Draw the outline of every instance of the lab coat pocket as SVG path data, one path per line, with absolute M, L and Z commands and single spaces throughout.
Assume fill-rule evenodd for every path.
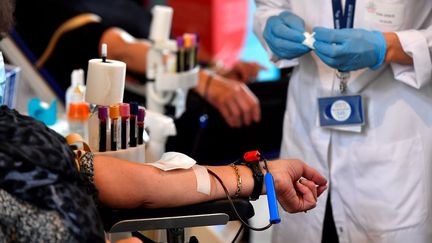
M 354 165 L 355 173 L 355 195 L 356 204 L 353 210 L 356 210 L 358 219 L 365 229 L 369 232 L 375 232 L 392 231 L 409 227 L 413 227 L 425 220 L 427 214 L 426 205 L 426 192 L 425 165 L 423 147 L 420 137 L 416 137 L 391 143 L 374 144 L 358 147 L 356 158 L 358 158 Z
M 385 31 L 393 31 L 400 30 L 404 23 L 405 17 L 405 12 L 404 10 L 408 1 L 394 0 L 367 0 L 365 6 L 365 21 L 374 29 Z

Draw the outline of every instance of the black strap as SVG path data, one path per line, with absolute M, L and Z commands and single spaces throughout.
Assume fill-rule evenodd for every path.
M 255 162 L 251 163 L 246 163 L 246 166 L 252 170 L 253 177 L 254 181 L 254 185 L 252 193 L 250 196 L 250 200 L 257 200 L 261 194 L 262 190 L 264 177 L 260 167 L 259 162 Z

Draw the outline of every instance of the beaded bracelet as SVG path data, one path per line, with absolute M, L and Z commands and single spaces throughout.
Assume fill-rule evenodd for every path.
M 75 165 L 77 170 L 83 177 L 86 187 L 87 192 L 92 196 L 96 203 L 98 203 L 98 191 L 94 183 L 94 162 L 93 164 L 94 157 L 94 153 L 91 152 L 90 148 L 86 142 L 82 138 L 79 134 L 71 134 L 65 137 L 67 142 L 70 146 L 73 151 L 74 155 Z M 81 146 L 76 146 L 79 144 Z
M 94 182 L 93 178 L 94 176 L 94 170 L 93 163 L 94 155 L 93 153 L 89 151 L 80 150 L 76 150 L 74 151 L 75 155 L 75 162 L 78 170 L 81 174 L 85 176 L 85 177 L 89 182 L 93 184 Z

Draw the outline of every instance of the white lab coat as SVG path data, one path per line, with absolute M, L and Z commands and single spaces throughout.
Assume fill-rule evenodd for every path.
M 364 100 L 366 121 L 361 133 L 334 131 L 317 127 L 317 98 L 338 93 L 338 83 L 333 84 L 335 77 L 335 71 L 322 62 L 313 52 L 303 56 L 297 60 L 279 61 L 280 65 L 293 65 L 300 63 L 294 69 L 289 87 L 285 117 L 281 157 L 302 159 L 327 177 L 330 182 L 333 213 L 337 231 L 341 243 L 351 242 L 432 243 L 432 63 L 431 59 L 432 45 L 432 0 L 357 0 L 354 24 L 354 28 L 396 32 L 406 53 L 413 57 L 414 65 L 403 65 L 397 64 L 385 65 L 375 72 L 368 69 L 352 72 L 348 85 L 348 94 L 361 94 Z M 255 31 L 263 43 L 262 34 L 267 18 L 284 10 L 291 10 L 305 20 L 307 31 L 311 32 L 313 27 L 318 26 L 333 28 L 332 8 L 330 0 L 258 0 L 254 26 Z M 327 191 L 319 198 L 317 207 L 307 213 L 291 214 L 283 212 L 281 224 L 274 227 L 273 242 L 294 243 L 320 243 L 321 239 Z

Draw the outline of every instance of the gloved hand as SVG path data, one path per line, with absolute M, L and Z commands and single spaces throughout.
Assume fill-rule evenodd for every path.
M 383 64 L 386 52 L 387 46 L 386 42 L 382 33 L 375 31 L 369 31 L 362 29 L 331 29 L 320 27 L 314 28 L 316 42 L 314 43 L 315 51 L 316 53 L 323 62 L 332 67 L 341 71 L 351 71 L 369 67 L 374 70 L 379 68 Z
M 264 29 L 263 36 L 271 50 L 277 57 L 287 59 L 292 59 L 303 55 L 309 52 L 311 49 L 302 44 L 305 38 L 303 34 L 305 31 L 304 22 L 301 18 L 294 14 L 286 11 L 276 16 L 272 16 L 267 20 L 266 25 Z

